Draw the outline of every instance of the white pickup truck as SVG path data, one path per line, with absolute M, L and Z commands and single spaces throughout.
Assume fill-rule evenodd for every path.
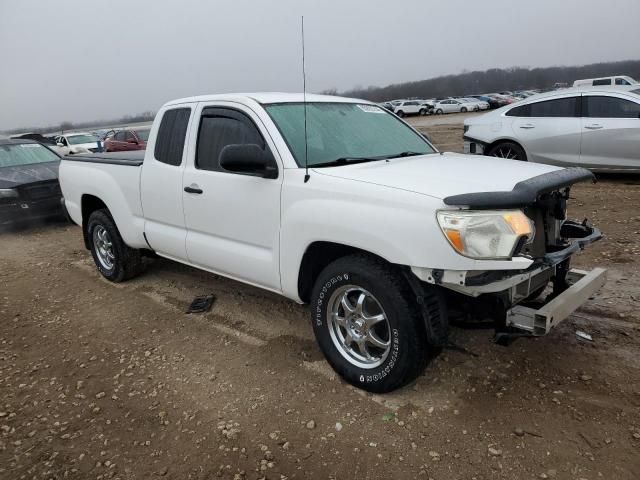
M 602 235 L 587 223 L 566 220 L 566 204 L 572 183 L 594 179 L 588 170 L 439 152 L 418 132 L 391 113 L 367 101 L 325 96 L 293 94 L 261 93 L 204 96 L 175 100 L 161 107 L 151 129 L 146 152 L 76 155 L 64 158 L 60 167 L 60 181 L 68 214 L 79 225 L 99 271 L 109 280 L 120 282 L 140 273 L 145 252 L 155 254 L 269 290 L 310 306 L 311 320 L 320 347 L 332 367 L 348 382 L 370 391 L 385 393 L 408 383 L 420 374 L 432 356 L 446 345 L 449 318 L 493 318 L 498 334 L 544 335 L 588 299 L 604 283 L 605 270 L 575 271 L 569 268 L 570 256 Z M 531 303 L 547 287 L 554 290 L 542 301 Z

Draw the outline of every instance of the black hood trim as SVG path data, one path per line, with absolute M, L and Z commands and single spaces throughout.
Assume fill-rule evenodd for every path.
M 483 192 L 468 193 L 450 196 L 443 199 L 446 205 L 481 209 L 498 208 L 508 208 L 523 207 L 535 204 L 541 195 L 584 181 L 591 181 L 595 183 L 595 177 L 593 173 L 583 167 L 572 167 L 550 172 L 527 179 L 516 184 L 511 191 Z

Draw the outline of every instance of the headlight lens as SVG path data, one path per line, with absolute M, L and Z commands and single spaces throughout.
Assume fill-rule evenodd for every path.
M 0 189 L 0 199 L 3 198 L 16 198 L 18 197 L 18 193 L 16 190 L 12 189 Z
M 525 236 L 527 242 L 532 242 L 535 232 L 534 223 L 520 210 L 501 211 L 438 211 L 437 216 L 439 224 L 445 236 L 456 251 L 465 256 L 478 259 L 507 259 L 511 257 L 520 239 Z

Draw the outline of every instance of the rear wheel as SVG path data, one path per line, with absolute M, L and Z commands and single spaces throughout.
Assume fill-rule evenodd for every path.
M 104 208 L 93 212 L 89 217 L 87 224 L 87 238 L 89 239 L 90 249 L 97 268 L 104 277 L 113 282 L 120 282 L 133 277 L 140 273 L 142 269 L 142 258 L 139 250 L 128 247 L 124 242 L 112 218 Z
M 502 158 L 523 161 L 527 161 L 526 153 L 523 148 L 519 145 L 513 142 L 502 142 L 492 147 L 486 155 Z
M 312 293 L 312 320 L 315 336 L 322 351 L 334 370 L 346 381 L 365 390 L 379 393 L 392 391 L 414 380 L 423 370 L 429 359 L 429 349 L 424 321 L 412 292 L 405 279 L 390 265 L 376 258 L 358 254 L 338 259 L 325 268 L 318 277 Z M 437 299 L 432 291 L 425 299 Z

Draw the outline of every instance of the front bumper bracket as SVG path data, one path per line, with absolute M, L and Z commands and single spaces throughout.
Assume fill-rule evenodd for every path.
M 606 269 L 596 268 L 588 272 L 575 269 L 570 270 L 567 274 L 567 281 L 571 286 L 566 290 L 538 309 L 517 305 L 508 310 L 506 316 L 506 326 L 520 330 L 534 336 L 541 336 L 546 334 L 570 315 L 583 304 L 598 290 L 603 286 L 606 280 Z

